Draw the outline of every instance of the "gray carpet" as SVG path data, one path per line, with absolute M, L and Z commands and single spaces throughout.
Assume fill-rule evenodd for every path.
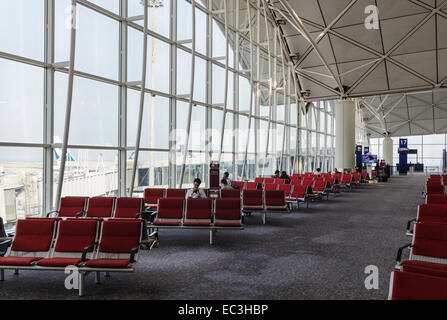
M 94 284 L 94 275 L 87 276 L 85 299 L 263 299 L 386 299 L 388 294 L 389 277 L 395 263 L 397 248 L 410 240 L 405 234 L 406 221 L 415 217 L 417 205 L 421 202 L 421 191 L 426 178 L 423 174 L 404 177 L 395 176 L 387 183 L 365 185 L 324 201 L 310 204 L 310 209 L 300 209 L 291 214 L 267 215 L 267 225 L 262 225 L 260 216 L 255 214 L 246 218 L 244 231 L 219 231 L 211 248 L 208 243 L 209 232 L 198 230 L 161 230 L 160 235 L 160 247 L 149 252 L 143 250 L 134 274 L 113 274 L 99 285 Z M 11 271 L 6 271 L 6 281 L 0 284 L 0 299 L 78 299 L 77 291 L 67 291 L 64 286 L 65 275 L 61 272 L 41 272 L 21 271 L 20 276 L 14 276 Z M 364 270 L 367 265 L 376 265 L 379 269 L 379 290 L 367 290 L 364 285 L 365 275 Z

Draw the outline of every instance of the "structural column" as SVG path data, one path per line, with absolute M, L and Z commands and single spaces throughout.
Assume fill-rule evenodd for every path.
M 387 164 L 393 165 L 393 141 L 390 137 L 386 137 L 383 141 L 383 158 Z
M 355 102 L 352 100 L 342 100 L 336 102 L 335 106 L 336 130 L 336 139 L 335 162 L 335 166 L 338 170 L 349 169 L 353 169 L 355 166 Z

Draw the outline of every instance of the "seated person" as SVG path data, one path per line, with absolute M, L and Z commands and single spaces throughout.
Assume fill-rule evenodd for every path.
M 228 183 L 226 179 L 222 179 L 221 182 L 221 190 L 234 190 L 234 188 L 232 186 L 228 185 Z
M 317 168 L 315 173 L 317 176 L 321 176 L 321 168 Z
M 191 198 L 195 199 L 196 198 L 207 198 L 206 194 L 205 194 L 204 190 L 199 188 L 201 183 L 201 180 L 198 178 L 197 177 L 194 181 L 194 186 L 193 188 L 188 190 L 186 195 L 186 199 Z
M 232 181 L 229 177 L 229 172 L 225 172 L 222 179 L 225 179 L 228 185 L 231 186 L 232 186 Z
M 280 178 L 280 171 L 278 170 L 276 170 L 274 176 L 273 174 L 272 178 Z
M 286 183 L 286 184 L 290 184 L 291 180 L 290 178 L 285 171 L 282 171 L 280 178 L 280 179 L 284 179 Z

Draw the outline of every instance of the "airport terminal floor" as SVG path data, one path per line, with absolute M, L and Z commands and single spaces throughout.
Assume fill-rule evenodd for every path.
M 1 284 L 0 299 L 164 299 L 184 300 L 230 299 L 234 300 L 319 299 L 387 299 L 391 272 L 394 268 L 397 248 L 408 242 L 405 232 L 406 222 L 415 216 L 417 205 L 422 202 L 421 192 L 427 179 L 425 174 L 416 174 L 401 177 L 395 174 L 387 183 L 364 184 L 325 200 L 310 204 L 309 209 L 304 206 L 293 212 L 267 215 L 267 225 L 262 225 L 260 216 L 256 214 L 245 218 L 245 230 L 241 232 L 227 231 L 217 231 L 213 247 L 208 245 L 208 232 L 201 230 L 160 230 L 160 246 L 150 251 L 142 251 L 133 274 L 111 274 L 111 278 L 102 278 L 102 284 L 96 285 L 91 277 L 86 280 L 87 296 L 79 298 L 75 292 L 69 294 L 62 284 L 66 275 L 60 272 L 43 272 L 21 271 L 19 276 L 13 276 L 11 270 L 6 273 L 7 280 Z M 365 290 L 365 269 L 370 264 L 379 268 L 379 290 Z

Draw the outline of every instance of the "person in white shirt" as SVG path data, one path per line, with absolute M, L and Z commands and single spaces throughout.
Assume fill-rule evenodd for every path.
M 204 190 L 199 188 L 201 183 L 201 180 L 198 178 L 197 177 L 194 181 L 194 186 L 193 188 L 188 190 L 186 195 L 186 199 L 191 198 L 195 199 L 196 198 L 207 198 L 206 194 L 205 194 Z
M 232 186 L 232 181 L 229 177 L 229 172 L 225 172 L 223 176 L 223 180 L 224 178 L 227 182 L 228 186 Z

